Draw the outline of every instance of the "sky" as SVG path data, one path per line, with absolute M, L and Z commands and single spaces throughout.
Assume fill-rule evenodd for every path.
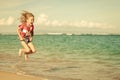
M 61 33 L 80 34 L 120 34 L 120 0 L 0 0 L 0 33 L 5 34 L 16 34 L 16 30 L 19 24 L 21 24 L 19 21 L 20 13 L 21 15 L 22 10 L 26 10 L 34 14 L 35 18 L 34 27 L 35 25 L 35 34 L 57 33 Z

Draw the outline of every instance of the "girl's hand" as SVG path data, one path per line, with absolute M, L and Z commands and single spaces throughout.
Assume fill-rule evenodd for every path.
M 24 39 L 19 37 L 18 38 L 20 41 Z
M 30 41 L 32 41 L 32 37 L 30 37 Z
M 23 39 L 20 39 L 21 42 Z

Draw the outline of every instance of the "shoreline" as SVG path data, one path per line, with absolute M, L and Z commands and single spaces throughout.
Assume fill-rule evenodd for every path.
M 1 71 L 0 72 L 0 79 L 3 80 L 48 80 L 50 79 L 46 79 L 41 77 L 32 76 L 26 75 L 17 74 L 9 72 Z

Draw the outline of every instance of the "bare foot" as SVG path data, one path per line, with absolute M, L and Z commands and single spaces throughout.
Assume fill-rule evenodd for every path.
M 28 61 L 28 54 L 25 54 L 25 61 Z
M 23 50 L 19 49 L 19 56 L 21 57 L 23 52 L 21 51 Z

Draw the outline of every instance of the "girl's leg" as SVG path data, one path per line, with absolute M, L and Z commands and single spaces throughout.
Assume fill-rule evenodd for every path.
M 25 61 L 28 61 L 28 54 L 25 54 Z
M 28 55 L 32 53 L 35 53 L 36 51 L 33 44 L 31 42 L 29 43 L 28 44 L 29 49 L 30 47 L 30 52 L 25 53 L 25 59 L 27 62 L 28 58 Z
M 26 52 L 25 55 L 25 60 L 28 61 L 28 55 L 32 53 L 31 49 L 30 52 Z
M 21 57 L 23 53 L 22 51 L 24 50 L 20 49 L 19 50 L 19 56 Z
M 35 53 L 36 51 L 34 46 L 31 41 L 30 43 L 29 41 L 28 45 L 31 50 L 31 53 Z
M 25 53 L 29 53 L 31 50 L 27 44 L 23 41 L 21 41 L 21 43 L 24 48 L 25 49 L 20 49 L 19 52 L 19 56 L 21 56 L 24 52 L 25 54 L 25 60 L 28 60 L 28 54 Z

